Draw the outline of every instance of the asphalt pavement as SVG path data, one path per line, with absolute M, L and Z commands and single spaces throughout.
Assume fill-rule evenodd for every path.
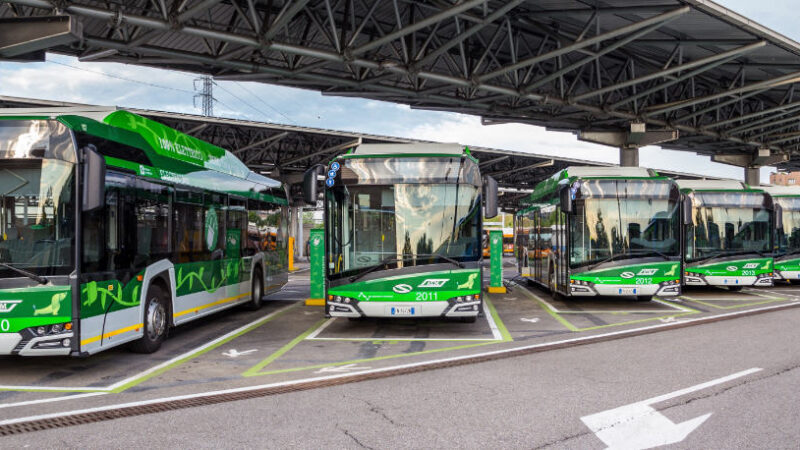
M 127 448 L 145 445 L 158 448 L 454 448 L 605 448 L 615 442 L 637 443 L 654 439 L 675 440 L 675 448 L 798 448 L 800 444 L 800 350 L 800 309 L 788 310 L 509 359 L 274 396 L 0 438 L 0 448 Z M 609 416 L 615 418 L 597 431 L 588 425 Z

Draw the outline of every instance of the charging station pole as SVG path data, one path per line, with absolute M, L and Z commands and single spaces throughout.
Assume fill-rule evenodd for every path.
M 502 272 L 503 260 L 503 230 L 491 230 L 489 240 L 490 250 L 490 284 L 488 288 L 488 293 L 506 293 L 506 289 L 503 283 L 503 276 Z
M 310 298 L 306 300 L 305 304 L 311 306 L 325 306 L 325 300 L 324 280 L 325 260 L 324 229 L 312 229 L 310 232 L 309 244 L 310 260 Z

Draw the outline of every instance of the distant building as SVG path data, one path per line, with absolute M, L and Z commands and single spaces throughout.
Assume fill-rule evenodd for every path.
M 789 186 L 796 185 L 800 186 L 800 171 L 793 171 L 795 172 L 781 173 L 770 173 L 770 184 L 775 185 L 780 185 Z

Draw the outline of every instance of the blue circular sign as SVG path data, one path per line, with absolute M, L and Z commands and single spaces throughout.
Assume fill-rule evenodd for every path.
M 328 177 L 331 178 L 335 178 L 337 173 L 335 170 L 330 170 L 328 173 Z
M 335 182 L 333 178 L 327 178 L 326 181 L 326 185 L 329 187 L 333 187 Z
M 333 162 L 331 165 L 331 170 L 336 171 L 338 171 L 340 168 L 340 164 L 337 162 Z

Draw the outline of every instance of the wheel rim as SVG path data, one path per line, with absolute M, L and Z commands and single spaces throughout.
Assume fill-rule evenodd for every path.
M 154 341 L 164 334 L 166 327 L 166 313 L 164 307 L 157 298 L 154 298 L 150 301 L 147 313 L 147 328 L 148 338 L 152 341 Z

